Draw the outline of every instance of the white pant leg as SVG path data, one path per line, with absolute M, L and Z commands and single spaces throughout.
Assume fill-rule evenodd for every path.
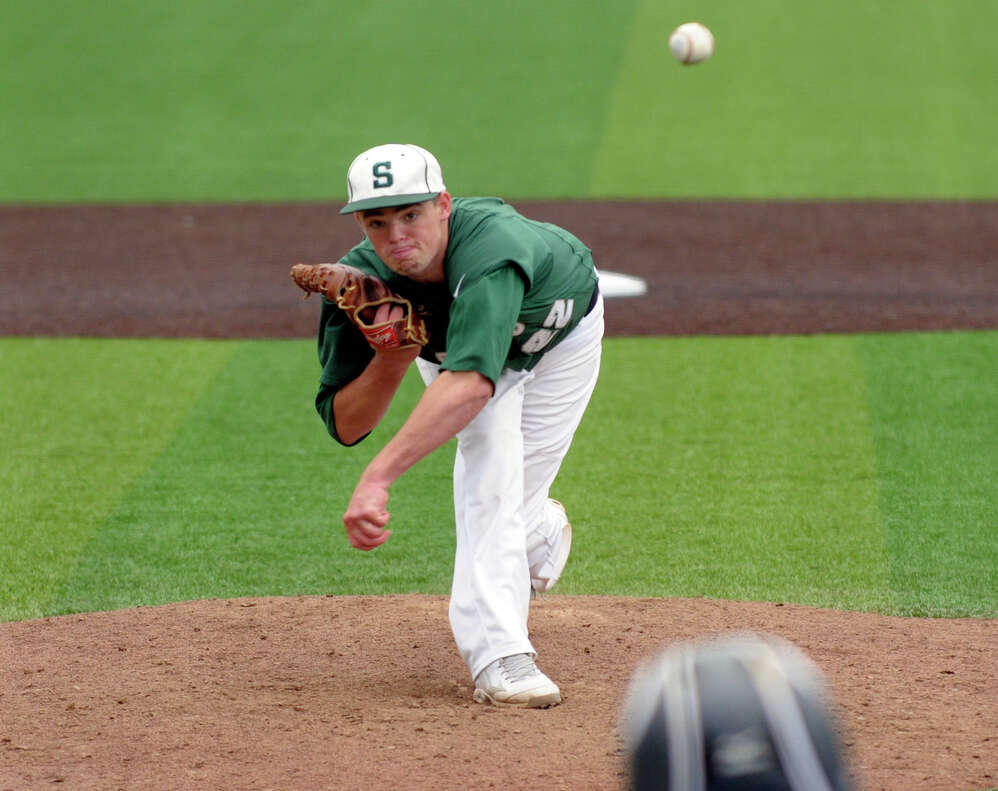
M 452 631 L 460 653 L 475 678 L 494 659 L 518 653 L 535 653 L 527 634 L 530 588 L 523 517 L 523 449 L 520 420 L 525 382 L 532 378 L 532 373 L 503 370 L 493 396 L 479 414 L 458 435 L 458 446 L 454 467 L 454 497 L 456 532 L 456 547 L 449 613 Z M 416 363 L 427 384 L 439 374 L 439 367 L 421 360 Z
M 494 395 L 479 415 L 459 434 L 454 469 L 454 497 L 457 540 L 449 617 L 459 652 L 475 678 L 494 659 L 516 653 L 535 653 L 527 633 L 530 592 L 530 574 L 527 557 L 527 526 L 551 535 L 562 527 L 559 520 L 547 511 L 547 495 L 584 412 L 598 375 L 603 327 L 602 300 L 565 341 L 546 354 L 532 372 L 502 371 Z M 438 366 L 418 358 L 417 365 L 427 385 L 440 373 Z
M 522 427 L 524 442 L 524 517 L 526 521 L 532 571 L 537 571 L 547 559 L 546 547 L 551 548 L 557 543 L 564 520 L 560 512 L 552 508 L 548 502 L 550 490 L 585 412 L 596 384 L 600 368 L 603 330 L 603 305 L 601 297 L 592 311 L 568 338 L 544 356 L 534 370 L 535 375 L 527 385 L 523 408 Z

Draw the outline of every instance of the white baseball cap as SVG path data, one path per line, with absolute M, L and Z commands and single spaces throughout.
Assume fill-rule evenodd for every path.
M 446 190 L 439 162 L 430 152 L 416 145 L 395 143 L 377 146 L 358 155 L 350 165 L 347 178 L 348 202 L 339 212 L 345 214 L 370 209 L 411 204 L 433 199 Z

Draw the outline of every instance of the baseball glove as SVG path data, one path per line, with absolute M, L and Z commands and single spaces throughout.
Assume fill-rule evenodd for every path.
M 315 265 L 297 264 L 291 268 L 291 276 L 295 283 L 306 292 L 305 299 L 313 292 L 321 293 L 334 302 L 360 330 L 371 346 L 377 349 L 402 349 L 425 345 L 429 339 L 425 320 L 414 308 L 410 301 L 392 291 L 383 281 L 356 268 L 341 263 Z

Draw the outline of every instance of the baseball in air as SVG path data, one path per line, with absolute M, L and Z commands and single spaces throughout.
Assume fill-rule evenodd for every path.
M 699 22 L 688 22 L 677 27 L 671 34 L 669 40 L 670 51 L 675 59 L 686 66 L 701 62 L 711 57 L 714 52 L 715 46 L 714 36 L 708 28 Z

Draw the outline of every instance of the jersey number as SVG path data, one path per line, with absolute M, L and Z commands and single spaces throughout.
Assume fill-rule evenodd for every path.
M 391 187 L 395 181 L 391 172 L 391 161 L 385 162 L 379 162 L 374 164 L 373 169 L 374 180 L 373 185 L 374 188 L 384 188 Z
M 574 298 L 565 300 L 556 300 L 552 305 L 548 315 L 543 324 L 543 328 L 536 331 L 520 346 L 523 352 L 531 354 L 539 352 L 552 341 L 558 330 L 562 329 L 570 322 L 574 308 Z

